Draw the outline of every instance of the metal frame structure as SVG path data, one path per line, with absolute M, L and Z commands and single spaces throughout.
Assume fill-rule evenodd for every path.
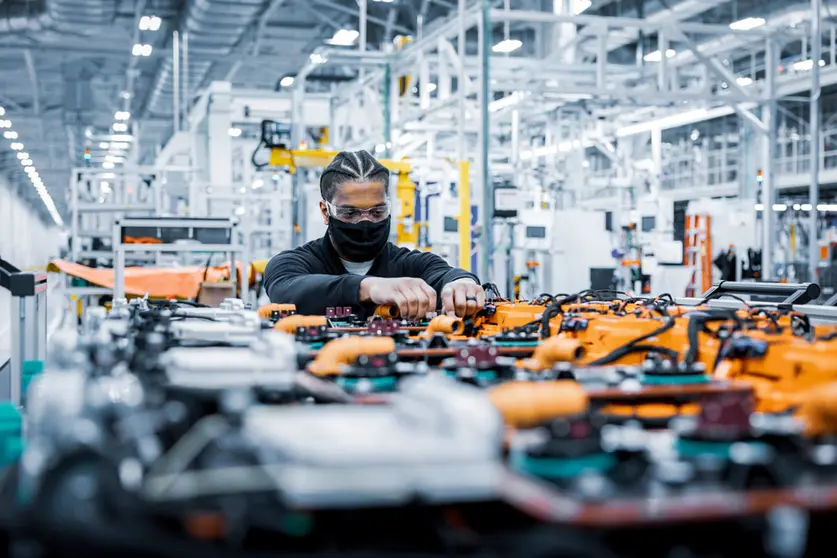
M 31 374 L 41 371 L 47 354 L 47 276 L 45 272 L 23 272 L 10 263 L 0 258 L 0 287 L 8 290 L 12 297 L 10 321 L 12 334 L 11 356 L 6 385 L 0 386 L 0 393 L 4 393 L 14 406 L 21 406 L 22 385 L 24 374 L 27 370 Z
M 114 286 L 113 293 L 114 299 L 125 298 L 124 274 L 126 254 L 145 251 L 157 253 L 168 252 L 175 253 L 218 252 L 230 254 L 230 276 L 234 292 L 237 290 L 237 254 L 243 254 L 243 247 L 237 243 L 239 238 L 238 223 L 234 218 L 120 218 L 113 225 L 112 236 L 114 255 Z M 181 229 L 222 229 L 228 231 L 230 242 L 226 244 L 179 244 L 173 243 L 151 244 L 135 244 L 123 242 L 123 230 L 127 227 L 141 227 Z M 249 293 L 249 282 L 247 276 L 246 260 L 242 273 L 241 298 L 246 300 Z
M 662 132 L 729 115 L 737 115 L 755 138 L 764 171 L 763 200 L 773 200 L 780 186 L 775 161 L 778 99 L 807 88 L 785 64 L 781 74 L 778 54 L 784 41 L 800 40 L 814 44 L 804 26 L 789 27 L 791 20 L 804 20 L 807 14 L 785 11 L 760 28 L 736 31 L 725 25 L 683 22 L 695 12 L 641 19 L 497 9 L 491 0 L 459 1 L 457 15 L 425 33 L 421 28 L 414 40 L 394 52 L 368 52 L 362 39 L 356 51 L 320 48 L 295 78 L 292 145 L 306 140 L 306 79 L 325 63 L 358 67 L 358 80 L 335 93 L 331 129 L 336 144 L 347 147 L 383 146 L 384 155 L 399 158 L 407 155 L 418 169 L 439 151 L 459 153 L 458 159 L 476 163 L 475 195 L 481 210 L 480 275 L 488 274 L 492 244 L 492 175 L 513 175 L 520 186 L 547 188 L 550 181 L 565 184 L 562 191 L 572 190 L 572 198 L 590 179 L 580 163 L 591 151 L 611 160 L 617 180 L 608 179 L 618 189 L 649 182 L 652 194 L 659 190 L 664 160 Z M 499 23 L 547 28 L 534 34 L 543 39 L 527 57 L 492 54 L 493 35 L 484 31 Z M 608 53 L 637 35 L 658 37 L 659 62 L 618 65 L 609 61 Z M 763 229 L 764 269 L 772 268 L 773 222 L 766 214 Z M 746 75 L 734 73 L 726 58 L 741 57 L 749 53 L 753 62 Z M 415 94 L 399 95 L 399 77 L 414 77 Z M 634 164 L 646 150 L 651 137 L 650 167 L 640 172 Z M 467 32 L 476 27 L 478 52 L 465 51 Z M 821 29 L 817 24 L 811 31 L 814 36 L 834 37 L 836 28 Z M 683 193 L 692 196 L 728 187 L 724 183 Z M 812 98 L 818 96 L 818 64 L 811 72 Z M 583 116 L 587 102 L 599 103 L 590 118 Z M 679 52 L 669 58 L 668 48 L 676 43 Z M 706 2 L 697 12 L 712 8 L 716 2 Z M 745 173 L 739 171 L 736 182 L 743 184 Z M 821 0 L 812 0 L 813 14 Z M 374 106 L 381 106 L 383 115 L 375 114 Z M 756 63 L 764 52 L 765 63 Z

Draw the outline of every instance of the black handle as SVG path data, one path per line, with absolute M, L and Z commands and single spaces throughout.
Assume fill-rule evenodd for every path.
M 19 273 L 21 270 L 9 262 L 0 257 L 0 287 L 1 287 L 7 290 L 10 290 L 11 275 L 15 273 Z
M 781 296 L 786 297 L 782 304 L 793 304 L 802 305 L 818 298 L 821 292 L 820 286 L 815 283 L 806 283 L 796 284 L 769 282 L 744 282 L 722 281 L 712 287 L 702 295 L 702 299 L 706 301 L 718 298 L 725 294 L 748 295 Z

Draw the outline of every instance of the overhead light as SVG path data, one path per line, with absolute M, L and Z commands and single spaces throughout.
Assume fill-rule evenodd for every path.
M 6 120 L 0 119 L 0 128 L 11 128 L 12 124 L 13 123 L 9 120 Z
M 289 87 L 293 85 L 295 81 L 295 77 L 293 76 L 284 76 L 280 81 L 280 86 L 285 87 Z
M 760 204 L 755 204 L 755 206 L 754 207 L 756 211 L 763 211 L 764 209 L 764 205 L 759 203 Z
M 260 179 L 255 179 L 252 184 L 252 188 L 254 189 L 258 189 L 264 186 L 264 182 L 263 180 L 259 178 Z
M 127 100 L 131 98 L 131 93 L 128 91 L 123 91 L 120 93 L 120 97 L 123 99 Z
M 109 183 L 107 182 L 101 182 L 100 186 L 101 192 L 107 194 L 111 192 L 111 188 Z
M 813 60 L 809 59 L 800 61 L 793 64 L 793 69 L 797 71 L 809 71 L 813 69 Z M 825 61 L 820 59 L 819 66 L 821 67 L 825 66 Z
M 26 152 L 18 152 L 17 154 L 17 158 L 20 160 L 27 159 L 29 158 L 29 154 Z
M 515 39 L 506 39 L 501 41 L 492 47 L 492 51 L 496 53 L 501 53 L 505 54 L 510 53 L 522 47 L 522 41 Z
M 112 129 L 117 132 L 126 132 L 128 128 L 127 124 L 118 122 L 113 124 Z
M 229 128 L 228 132 L 231 137 L 238 137 L 242 135 L 242 131 L 240 128 L 232 127 L 233 128 Z
M 817 207 L 817 211 L 823 212 L 827 211 L 828 207 L 826 204 L 818 204 Z
M 27 158 L 22 160 L 21 163 L 24 167 L 29 167 L 33 165 L 33 161 L 31 159 Z
M 662 58 L 661 52 L 658 50 L 647 54 L 642 58 L 648 62 L 660 62 Z M 669 58 L 676 56 L 676 51 L 672 49 L 666 49 L 666 57 Z
M 151 55 L 153 49 L 152 45 L 148 44 L 140 44 L 138 43 L 133 45 L 132 50 L 132 56 L 138 56 L 147 57 Z
M 13 142 L 10 146 L 12 150 L 18 151 L 23 149 L 25 144 L 17 142 Z
M 113 169 L 114 167 L 114 163 L 112 162 L 106 161 L 102 163 L 102 168 L 105 169 Z
M 747 31 L 765 25 L 766 22 L 764 18 L 754 17 L 749 17 L 732 23 L 728 26 L 734 30 Z
M 749 77 L 743 76 L 744 77 L 739 77 L 736 79 L 736 83 L 741 87 L 745 87 L 749 86 L 753 84 L 753 79 Z
M 5 132 L 4 133 L 4 137 L 7 139 L 17 139 L 18 137 L 18 133 L 14 131 L 9 130 Z
M 33 167 L 29 167 L 25 169 L 25 172 L 30 175 L 34 173 L 37 174 L 37 171 L 34 166 Z
M 114 142 L 111 146 L 112 149 L 119 150 L 124 150 L 129 148 L 131 144 L 124 142 Z
M 434 83 L 428 83 L 426 87 L 428 91 L 428 92 L 432 92 L 436 90 L 437 89 L 437 85 Z
M 793 209 L 793 210 L 798 211 L 801 209 L 801 204 L 797 203 L 792 205 Z
M 125 121 L 130 119 L 130 112 L 124 111 L 117 111 L 115 114 L 114 118 L 117 120 L 121 121 Z
M 161 18 L 154 16 L 143 16 L 139 22 L 139 29 L 143 31 L 156 31 L 160 29 L 161 23 Z
M 98 144 L 101 149 L 108 149 L 109 147 L 109 143 L 105 142 L 102 142 Z
M 787 210 L 787 205 L 785 204 L 773 204 L 772 207 L 773 211 L 782 212 Z
M 0 107 L 0 116 L 3 116 L 5 113 L 5 109 L 2 107 Z
M 574 15 L 579 15 L 588 9 L 592 4 L 592 0 L 573 0 L 573 7 L 572 7 Z
M 318 53 L 312 53 L 309 57 L 310 62 L 317 65 L 326 63 L 328 59 L 324 56 Z
M 376 154 L 380 154 L 384 152 L 386 149 L 386 145 L 384 144 L 378 144 L 375 146 L 375 150 Z
M 357 30 L 349 29 L 339 29 L 330 40 L 326 41 L 326 43 L 337 46 L 351 46 L 359 38 L 359 33 Z
M 812 204 L 801 204 L 801 210 L 804 211 L 811 211 L 812 209 Z

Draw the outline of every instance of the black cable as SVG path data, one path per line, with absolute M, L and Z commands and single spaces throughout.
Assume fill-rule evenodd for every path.
M 699 351 L 699 343 L 698 334 L 703 331 L 707 331 L 705 327 L 707 323 L 715 321 L 725 321 L 732 320 L 735 325 L 735 329 L 739 329 L 741 325 L 740 320 L 734 311 L 723 309 L 715 309 L 705 311 L 695 312 L 689 315 L 689 320 L 687 328 L 687 335 L 689 343 L 689 348 L 685 357 L 685 362 L 690 365 L 696 363 Z
M 257 146 L 253 152 L 251 158 L 251 163 L 255 169 L 260 170 L 269 165 L 269 161 L 265 163 L 258 163 L 256 160 L 256 156 L 263 147 L 266 147 L 266 144 L 263 139 L 262 139 Z

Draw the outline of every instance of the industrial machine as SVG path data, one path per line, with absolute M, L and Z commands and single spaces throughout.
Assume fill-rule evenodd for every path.
M 430 316 L 420 323 L 401 320 L 395 307 L 379 306 L 369 320 L 361 320 L 352 307 L 329 308 L 324 316 L 301 316 L 291 304 L 272 304 L 253 310 L 237 299 L 227 299 L 217 309 L 182 301 L 115 299 L 111 307 L 88 310 L 80 330 L 57 334 L 45 370 L 26 390 L 27 435 L 16 433 L 23 454 L 2 479 L 0 525 L 18 545 L 37 537 L 52 555 L 105 552 L 175 556 L 361 553 L 384 556 L 408 551 L 434 555 L 476 555 L 668 556 L 675 546 L 699 556 L 747 555 L 796 556 L 815 548 L 837 510 L 837 422 L 834 416 L 837 309 L 809 304 L 820 295 L 816 285 L 720 283 L 700 298 L 634 297 L 613 291 L 543 294 L 528 302 L 505 300 L 494 285 L 485 285 L 488 303 L 476 316 Z M 781 296 L 782 303 L 753 303 L 746 296 Z M 16 434 L 4 432 L 8 445 Z

